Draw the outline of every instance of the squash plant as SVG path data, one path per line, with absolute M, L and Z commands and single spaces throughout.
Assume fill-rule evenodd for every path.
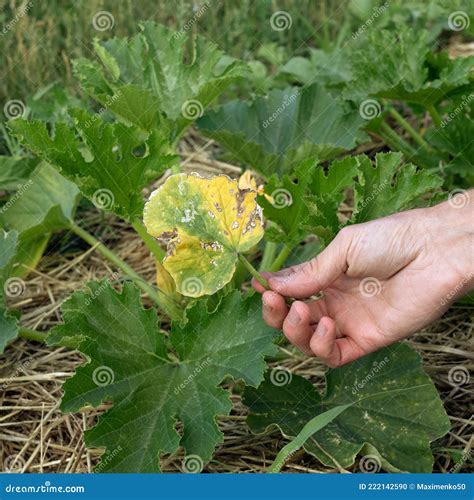
M 360 131 L 360 119 L 349 104 L 333 102 L 332 132 L 313 122 L 321 99 L 334 99 L 325 89 L 314 85 L 289 101 L 266 126 L 259 145 L 241 134 L 223 134 L 215 127 L 221 113 L 236 116 L 231 108 L 203 118 L 202 125 L 220 141 L 258 153 L 264 186 L 260 189 L 248 174 L 240 179 L 181 174 L 174 144 L 193 119 L 178 112 L 186 101 L 196 100 L 205 106 L 243 71 L 244 64 L 232 60 L 200 39 L 194 49 L 192 64 L 183 64 L 183 45 L 167 29 L 147 22 L 137 37 L 94 44 L 101 63 L 82 60 L 75 65 L 84 89 L 100 103 L 110 103 L 109 115 L 73 108 L 67 122 L 48 125 L 40 121 L 12 120 L 9 128 L 22 144 L 45 162 L 37 174 L 55 182 L 36 180 L 30 189 L 49 189 L 47 198 L 18 196 L 12 209 L 18 218 L 2 211 L 0 278 L 3 291 L 18 261 L 19 242 L 26 231 L 68 229 L 93 246 L 128 278 L 116 289 L 109 279 L 89 283 L 62 303 L 62 323 L 49 332 L 48 343 L 78 349 L 87 359 L 65 383 L 61 409 L 67 413 L 108 402 L 112 405 L 85 434 L 85 445 L 105 449 L 98 470 L 105 472 L 159 472 L 161 456 L 185 448 L 184 469 L 201 470 L 223 440 L 216 417 L 228 415 L 232 408 L 229 390 L 221 385 L 230 378 L 245 384 L 244 402 L 249 406 L 249 426 L 258 433 L 275 424 L 292 441 L 291 448 L 302 446 L 327 466 L 350 467 L 358 453 L 375 455 L 385 470 L 427 472 L 432 466 L 430 442 L 449 431 L 449 421 L 432 382 L 422 370 L 419 356 L 404 344 L 394 345 L 327 374 L 325 394 L 318 393 L 309 381 L 295 375 L 283 385 L 266 365 L 277 353 L 280 334 L 263 323 L 260 297 L 240 285 L 252 276 L 267 286 L 259 270 L 278 270 L 292 252 L 305 246 L 309 236 L 315 236 L 325 246 L 344 225 L 366 221 L 418 205 L 441 186 L 442 178 L 405 162 L 401 153 L 348 156 L 323 165 L 324 161 L 348 150 L 365 137 Z M 157 286 L 144 280 L 107 247 L 73 220 L 79 192 L 101 210 L 111 212 L 132 225 L 157 261 Z M 0 296 L 1 348 L 18 334 L 39 340 L 42 334 L 20 328 L 18 316 L 8 310 L 4 293 Z M 299 126 L 291 129 L 292 140 L 275 151 L 270 146 L 277 129 L 295 115 Z M 338 209 L 349 188 L 354 194 L 354 210 L 350 219 L 338 219 Z M 167 171 L 172 173 L 144 204 L 142 189 Z M 249 122 L 267 106 L 263 102 L 255 105 L 255 112 L 238 110 Z M 35 225 L 28 217 L 34 203 L 40 216 Z M 181 79 L 188 83 L 177 89 L 168 85 Z M 177 78 L 163 78 L 164 67 Z M 154 303 L 146 308 L 141 293 Z M 347 137 L 337 131 L 352 131 Z M 279 470 L 284 457 L 273 468 Z

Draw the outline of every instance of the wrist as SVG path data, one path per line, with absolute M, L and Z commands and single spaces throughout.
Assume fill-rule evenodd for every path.
M 474 190 L 454 190 L 447 201 L 439 204 L 429 209 L 431 216 L 437 220 L 437 230 L 441 240 L 441 244 L 445 249 L 446 259 L 457 272 L 460 282 L 460 287 L 459 296 L 474 289 Z

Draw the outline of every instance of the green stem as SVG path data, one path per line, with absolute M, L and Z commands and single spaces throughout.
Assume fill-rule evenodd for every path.
M 142 278 L 127 264 L 101 242 L 91 234 L 86 231 L 72 221 L 69 228 L 78 236 L 85 241 L 112 263 L 135 282 L 137 286 L 141 288 L 171 319 L 180 319 L 183 315 L 182 310 L 165 294 L 159 290 L 154 288 Z
M 431 104 L 426 106 L 427 111 L 428 111 L 432 118 L 434 123 L 437 128 L 440 128 L 442 124 L 442 119 L 437 110 L 433 104 Z
M 284 245 L 282 249 L 276 258 L 273 262 L 270 268 L 270 272 L 275 272 L 279 270 L 283 265 L 291 252 L 293 247 L 288 245 Z
M 392 129 L 386 122 L 381 122 L 381 128 L 386 136 L 392 144 L 388 144 L 393 148 L 394 145 L 396 150 L 397 149 L 403 152 L 409 158 L 414 156 L 415 152 L 413 148 L 403 140 L 400 136 L 395 133 Z
M 18 336 L 26 339 L 31 340 L 42 343 L 46 343 L 46 338 L 48 334 L 47 332 L 41 332 L 31 329 L 24 327 L 20 327 Z
M 132 223 L 132 225 L 135 230 L 139 235 L 147 247 L 153 255 L 157 260 L 162 261 L 165 255 L 165 253 L 154 238 L 148 233 L 143 223 L 139 219 L 135 219 Z
M 425 140 L 410 124 L 395 108 L 389 106 L 389 112 L 392 117 L 397 121 L 399 125 L 401 125 L 417 144 L 429 152 L 433 150 Z
M 270 289 L 269 283 L 268 282 L 254 267 L 246 258 L 246 257 L 241 254 L 239 254 L 238 259 L 239 257 L 239 260 L 246 268 L 255 279 L 266 289 Z
M 259 271 L 268 271 L 275 257 L 276 252 L 277 248 L 277 244 L 273 242 L 267 241 L 264 250 L 261 262 L 259 267 Z

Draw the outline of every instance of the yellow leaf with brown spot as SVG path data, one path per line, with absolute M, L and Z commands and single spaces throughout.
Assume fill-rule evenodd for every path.
M 177 174 L 168 178 L 164 184 L 151 194 L 144 211 L 144 222 L 149 233 L 155 237 L 162 237 L 168 239 L 168 253 L 163 262 L 165 268 L 175 281 L 177 290 L 184 295 L 194 297 L 215 293 L 231 280 L 235 270 L 238 254 L 249 250 L 259 242 L 263 235 L 263 223 L 261 210 L 256 201 L 256 192 L 252 189 L 241 189 L 237 181 L 221 175 L 208 179 L 195 174 Z

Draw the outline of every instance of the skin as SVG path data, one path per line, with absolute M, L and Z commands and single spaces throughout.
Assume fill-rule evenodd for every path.
M 271 290 L 266 290 L 257 282 L 253 281 L 253 287 L 263 295 L 263 318 L 269 326 L 282 330 L 291 343 L 310 356 L 317 356 L 331 367 L 341 366 L 402 339 L 419 330 L 441 316 L 454 300 L 474 289 L 474 190 L 456 195 L 452 200 L 433 207 L 403 212 L 377 220 L 344 228 L 324 251 L 308 262 L 273 273 L 263 273 L 268 280 Z M 284 297 L 300 299 L 287 306 Z M 322 291 L 323 298 L 316 300 L 310 298 Z

